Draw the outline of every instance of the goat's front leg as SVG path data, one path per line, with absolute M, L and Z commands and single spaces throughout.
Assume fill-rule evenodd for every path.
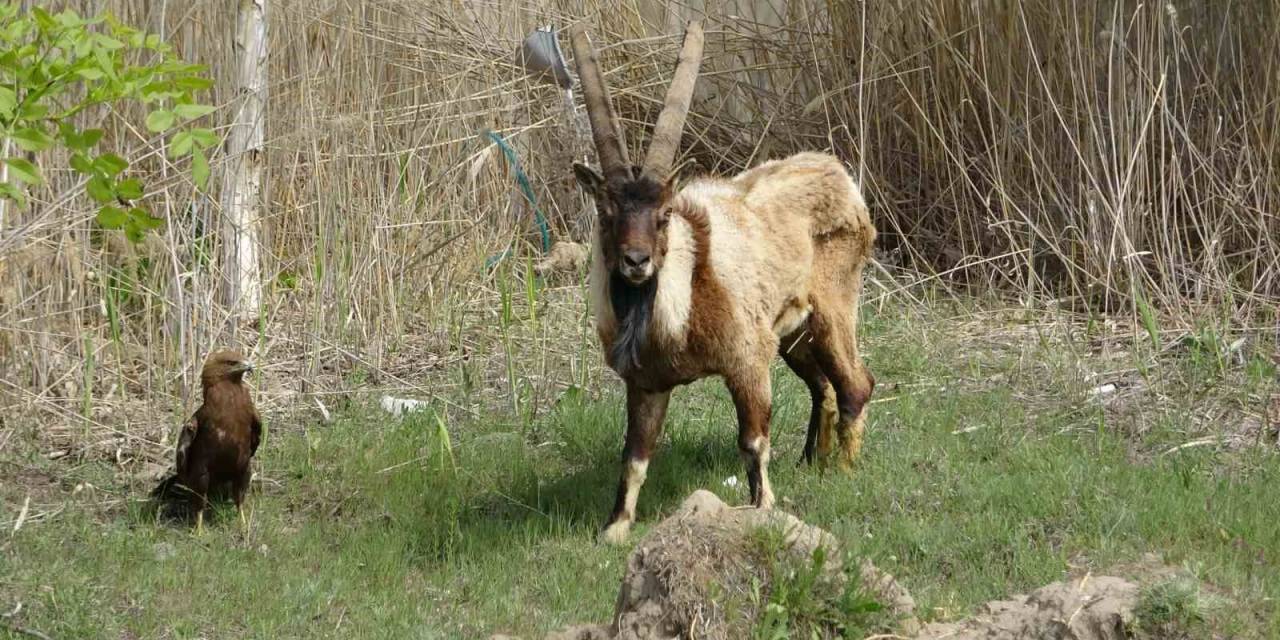
M 746 467 L 752 505 L 765 509 L 772 508 L 774 497 L 768 477 L 768 465 L 770 454 L 769 424 L 771 416 L 771 394 L 769 370 L 767 365 L 744 372 L 740 375 L 727 377 L 726 382 L 734 401 L 739 424 L 738 446 Z
M 623 466 L 614 508 L 606 525 L 600 535 L 602 541 L 616 544 L 625 541 L 635 517 L 635 510 L 639 492 L 646 478 L 647 468 L 658 438 L 661 433 L 671 391 L 654 392 L 641 389 L 628 383 L 627 394 L 627 429 L 623 454 Z

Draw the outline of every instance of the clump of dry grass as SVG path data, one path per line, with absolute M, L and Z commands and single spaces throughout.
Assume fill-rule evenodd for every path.
M 592 154 L 564 93 L 524 77 L 512 62 L 521 37 L 536 25 L 589 21 L 627 130 L 642 133 L 658 111 L 688 8 L 678 2 L 525 0 L 520 3 L 389 0 L 355 3 L 290 0 L 272 3 L 267 177 L 269 200 L 262 235 L 266 297 L 258 326 L 236 326 L 215 303 L 218 203 L 199 196 L 137 125 L 143 114 L 133 107 L 87 115 L 145 172 L 167 225 L 156 241 L 136 247 L 114 241 L 93 226 L 91 208 L 69 194 L 73 177 L 47 165 L 50 184 L 0 232 L 0 409 L 70 433 L 131 430 L 194 404 L 195 374 L 205 351 L 217 344 L 239 342 L 268 365 L 267 406 L 295 406 L 361 385 L 430 396 L 432 384 L 496 388 L 521 412 L 566 384 L 590 385 L 600 375 L 573 283 L 544 291 L 529 281 L 527 257 L 537 253 L 531 212 L 500 149 L 479 134 L 489 128 L 511 142 L 557 239 L 585 240 L 592 213 L 570 180 L 569 161 Z M 887 250 L 896 251 L 915 282 L 992 285 L 1030 297 L 1053 296 L 1078 308 L 1130 311 L 1159 304 L 1171 313 L 1215 304 L 1250 318 L 1280 298 L 1280 143 L 1280 12 L 1268 3 L 1169 2 L 973 3 L 956 0 L 849 2 L 739 0 L 707 7 L 707 58 L 686 136 L 685 172 L 728 172 L 799 149 L 831 149 L 857 167 Z M 105 8 L 170 40 L 186 58 L 211 65 L 217 105 L 231 102 L 233 14 L 220 4 L 111 0 Z M 898 301 L 905 284 L 880 290 Z M 54 2 L 94 10 L 102 3 Z M 142 397 L 150 413 L 131 408 Z

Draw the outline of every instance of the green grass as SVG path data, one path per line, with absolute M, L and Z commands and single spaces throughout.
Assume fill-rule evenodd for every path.
M 807 638 L 839 637 L 844 638 L 859 638 L 895 629 L 894 614 L 862 584 L 858 562 L 852 557 L 837 557 L 829 559 L 825 548 L 817 546 L 809 557 L 799 557 L 788 548 L 785 531 L 777 527 L 766 527 L 755 531 L 749 558 L 761 567 L 749 596 L 752 606 L 747 609 L 762 612 L 756 620 L 752 635 L 756 640 L 775 640 L 792 637 Z M 731 611 L 732 604 L 720 603 Z M 766 581 L 768 588 L 759 586 Z
M 1212 634 L 1205 627 L 1206 621 L 1212 617 L 1214 609 L 1226 606 L 1221 598 L 1206 593 L 1202 585 L 1196 580 L 1184 577 L 1159 581 L 1149 585 L 1142 591 L 1138 604 L 1134 611 L 1136 629 L 1149 637 L 1162 639 L 1203 637 Z
M 30 522 L 0 545 L 0 610 L 24 605 L 13 621 L 58 638 L 331 637 L 480 638 L 497 631 L 531 634 L 571 623 L 608 620 L 628 550 L 596 545 L 593 537 L 612 501 L 621 441 L 621 402 L 613 386 L 563 395 L 555 406 L 527 424 L 505 415 L 445 422 L 450 444 L 444 448 L 435 412 L 394 420 L 373 409 L 352 409 L 327 425 L 273 424 L 257 468 L 266 479 L 251 497 L 252 531 L 242 540 L 233 509 L 224 506 L 201 539 L 180 525 L 157 520 L 138 498 L 146 490 L 101 463 L 70 464 L 44 461 L 37 453 L 1 453 L 6 467 L 36 470 L 61 480 L 61 512 Z M 1169 565 L 1186 568 L 1232 603 L 1192 617 L 1234 637 L 1280 637 L 1280 459 L 1261 446 L 1234 450 L 1205 446 L 1162 452 L 1201 433 L 1205 406 L 1235 406 L 1268 389 L 1276 374 L 1251 365 L 1206 376 L 1193 357 L 1158 362 L 1146 380 L 1152 392 L 1131 401 L 1121 418 L 1087 399 L 1088 380 L 1079 364 L 1093 362 L 1082 340 L 1006 318 L 980 322 L 992 332 L 983 335 L 938 316 L 870 318 L 863 334 L 879 384 L 862 459 L 852 477 L 797 467 L 809 402 L 797 380 L 780 367 L 775 378 L 773 482 L 781 507 L 833 532 L 854 555 L 864 555 L 905 582 L 925 619 L 965 617 L 980 603 L 1060 579 L 1072 568 L 1103 573 L 1157 551 Z M 695 488 L 709 488 L 731 503 L 743 503 L 745 482 L 736 451 L 732 404 L 717 381 L 706 381 L 678 393 L 659 454 L 650 468 L 633 542 Z M 0 522 L 14 522 L 24 489 L 0 490 Z M 69 488 L 85 481 L 98 488 L 73 494 Z

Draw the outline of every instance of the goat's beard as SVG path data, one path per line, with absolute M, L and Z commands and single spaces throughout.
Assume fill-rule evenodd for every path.
M 617 270 L 612 270 L 610 278 L 609 289 L 610 301 L 618 326 L 609 355 L 609 365 L 622 376 L 641 368 L 641 354 L 646 345 L 657 287 L 656 273 L 642 283 L 632 284 Z

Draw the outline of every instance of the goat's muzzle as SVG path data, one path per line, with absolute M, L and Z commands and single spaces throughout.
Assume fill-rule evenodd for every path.
M 619 268 L 622 276 L 632 285 L 641 285 L 654 274 L 654 264 L 648 252 L 637 250 L 627 250 L 622 253 L 622 259 Z

